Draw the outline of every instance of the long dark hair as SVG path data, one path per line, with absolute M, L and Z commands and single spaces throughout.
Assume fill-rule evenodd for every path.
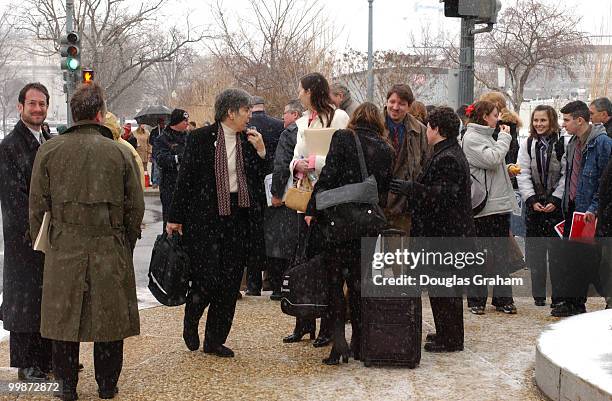
M 558 121 L 558 115 L 556 111 L 552 106 L 546 105 L 537 105 L 531 114 L 529 132 L 531 137 L 537 138 L 537 133 L 533 125 L 533 121 L 535 112 L 542 111 L 546 112 L 549 122 L 549 131 L 546 135 L 556 134 L 560 131 L 560 127 Z
M 300 80 L 301 87 L 305 90 L 310 90 L 310 99 L 311 105 L 318 114 L 321 122 L 324 126 L 323 115 L 330 126 L 335 108 L 331 104 L 332 102 L 329 93 L 329 86 L 328 82 L 322 74 L 314 72 L 303 76 Z

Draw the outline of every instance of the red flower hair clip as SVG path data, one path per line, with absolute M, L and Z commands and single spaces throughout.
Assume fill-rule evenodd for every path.
M 474 110 L 475 109 L 474 104 L 472 104 L 468 106 L 465 111 L 466 116 L 470 117 Z

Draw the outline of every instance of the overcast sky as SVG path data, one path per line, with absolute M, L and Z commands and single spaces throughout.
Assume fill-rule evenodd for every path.
M 427 26 L 434 35 L 440 29 L 452 36 L 460 32 L 460 18 L 445 18 L 443 14 L 443 4 L 436 0 L 373 0 L 374 17 L 374 49 L 385 49 L 406 50 L 406 46 L 411 45 L 409 35 L 411 31 L 418 35 L 422 28 Z M 368 0 L 319 0 L 327 8 L 330 19 L 343 29 L 337 43 L 339 50 L 349 46 L 363 51 L 367 50 L 368 20 Z M 601 34 L 602 29 L 606 34 L 612 35 L 612 0 L 545 0 L 565 5 L 583 17 L 581 29 L 587 32 Z M 191 0 L 176 0 L 192 11 L 192 17 L 206 21 L 209 17 L 209 6 L 204 2 L 195 2 Z M 248 0 L 225 0 L 224 7 L 228 12 L 244 16 L 250 6 Z M 502 6 L 513 4 L 516 0 L 502 0 Z

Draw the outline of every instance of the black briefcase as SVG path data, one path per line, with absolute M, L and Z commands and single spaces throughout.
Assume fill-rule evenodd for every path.
M 298 245 L 298 248 L 293 266 L 287 269 L 283 277 L 281 289 L 281 310 L 286 314 L 304 319 L 312 319 L 322 317 L 327 309 L 328 305 L 328 289 L 327 270 L 324 264 L 323 254 L 319 254 L 308 259 L 306 250 L 310 237 L 311 229 L 309 227 L 305 240 Z
M 148 273 L 149 279 L 148 287 L 150 291 L 157 300 L 164 305 L 169 306 L 177 306 L 185 304 L 189 287 L 189 275 L 190 267 L 188 255 L 180 243 L 180 236 L 176 233 L 171 237 L 164 233 L 157 236 L 153 249 Z

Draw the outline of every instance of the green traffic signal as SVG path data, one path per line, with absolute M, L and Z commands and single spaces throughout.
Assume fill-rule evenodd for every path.
M 75 58 L 69 57 L 66 61 L 66 65 L 67 69 L 71 71 L 75 71 L 79 68 L 80 64 L 79 60 Z

